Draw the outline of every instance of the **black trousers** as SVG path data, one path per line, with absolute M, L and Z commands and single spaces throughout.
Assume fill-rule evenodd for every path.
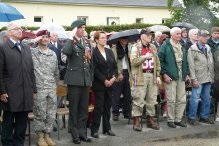
M 68 125 L 71 126 L 72 134 L 72 138 L 75 139 L 79 137 L 79 136 L 86 137 L 87 135 L 87 129 L 86 125 L 88 116 L 88 111 L 89 93 L 89 87 L 78 86 L 68 85 L 68 96 L 69 104 L 70 118 L 72 121 L 72 125 Z
M 124 77 L 122 81 L 118 82 L 115 83 L 113 90 L 112 107 L 112 113 L 118 115 L 119 115 L 119 111 L 120 99 L 122 93 L 123 95 L 123 114 L 126 115 L 124 114 L 129 114 L 131 109 L 131 92 L 129 79 L 129 75 L 128 70 L 123 70 L 123 75 Z
M 111 113 L 110 111 L 112 99 L 112 89 L 108 89 L 104 91 L 96 91 L 94 92 L 96 97 L 95 102 L 95 104 L 93 114 L 93 119 L 91 125 L 91 133 L 99 132 L 98 131 L 100 126 L 101 118 L 102 115 L 102 126 L 103 133 L 107 131 L 111 130 L 110 119 Z
M 2 141 L 2 146 L 24 146 L 25 137 L 26 127 L 27 127 L 28 113 L 27 111 L 21 112 L 14 112 L 4 111 L 3 115 L 2 132 L 1 143 Z

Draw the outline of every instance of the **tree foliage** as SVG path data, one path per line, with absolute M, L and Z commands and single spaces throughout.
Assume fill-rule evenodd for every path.
M 219 12 L 219 0 L 183 0 L 183 6 L 181 7 L 173 7 L 172 5 L 174 0 L 168 0 L 168 7 L 171 13 L 172 17 L 172 18 L 167 22 L 171 24 L 171 23 L 179 21 L 188 22 L 193 24 L 199 28 L 202 29 L 208 29 L 211 27 L 216 25 L 218 21 L 215 15 Z

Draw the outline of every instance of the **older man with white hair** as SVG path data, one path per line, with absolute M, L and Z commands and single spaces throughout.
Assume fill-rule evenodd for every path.
M 198 31 L 200 30 L 196 29 L 192 29 L 190 30 L 189 31 L 188 36 L 189 38 L 187 42 L 183 45 L 186 51 L 187 53 L 188 51 L 188 49 L 194 44 L 198 41 Z
M 167 125 L 172 128 L 176 128 L 176 126 L 185 127 L 186 127 L 186 124 L 182 122 L 183 111 L 184 113 L 184 109 L 185 111 L 186 101 L 185 81 L 189 79 L 188 73 L 188 69 L 187 56 L 185 50 L 180 44 L 179 42 L 181 38 L 181 29 L 177 27 L 173 27 L 170 32 L 171 38 L 166 40 L 166 43 L 162 45 L 158 54 L 160 60 L 161 68 L 161 75 L 163 76 L 164 80 L 165 87 L 168 99 L 167 104 L 168 102 L 168 112 Z
M 22 34 L 22 30 L 19 24 L 13 22 L 8 25 L 7 30 L 7 36 L 8 38 L 5 42 L 0 44 L 0 106 L 2 106 L 4 111 L 3 116 L 2 130 L 2 134 L 1 138 L 2 146 L 24 146 L 25 134 L 26 128 L 27 126 L 28 112 L 32 110 L 33 104 L 33 94 L 37 92 L 34 73 L 32 56 L 29 47 L 22 43 L 21 42 Z
M 159 49 L 161 45 L 160 43 L 159 45 L 159 41 L 162 34 L 162 32 L 158 31 L 156 31 L 155 34 L 153 43 L 157 49 Z

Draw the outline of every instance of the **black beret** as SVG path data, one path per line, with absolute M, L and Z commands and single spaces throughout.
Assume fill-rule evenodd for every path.
M 77 20 L 73 21 L 71 25 L 72 29 L 76 28 L 74 27 L 79 27 L 86 24 L 87 23 L 83 20 Z

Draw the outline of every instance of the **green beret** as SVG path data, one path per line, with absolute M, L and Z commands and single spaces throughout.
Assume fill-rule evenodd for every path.
M 73 21 L 71 25 L 72 29 L 76 28 L 74 27 L 79 27 L 86 24 L 87 23 L 83 20 L 77 20 Z

